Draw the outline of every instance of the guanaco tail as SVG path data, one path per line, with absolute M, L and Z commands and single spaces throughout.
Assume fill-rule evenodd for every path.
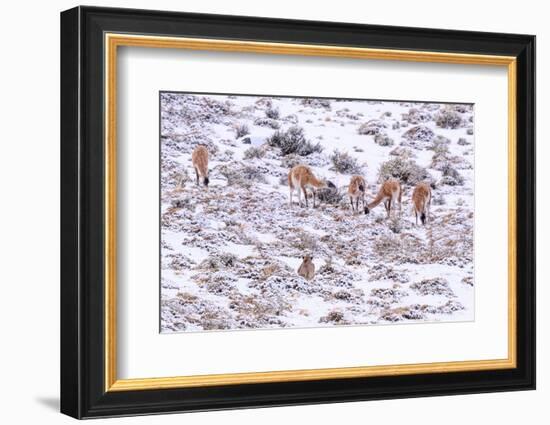
M 310 167 L 303 165 L 297 165 L 291 169 L 288 175 L 288 181 L 290 193 L 290 205 L 292 205 L 293 192 L 297 191 L 300 206 L 302 206 L 302 191 L 305 198 L 306 207 L 308 207 L 307 188 L 311 189 L 313 196 L 313 207 L 315 207 L 316 189 L 330 187 L 334 187 L 333 183 L 323 181 L 315 177 Z
M 382 184 L 378 193 L 374 200 L 365 207 L 364 210 L 365 214 L 369 213 L 371 209 L 375 207 L 383 201 L 387 212 L 387 216 L 389 219 L 392 206 L 392 202 L 394 203 L 399 202 L 399 211 L 401 211 L 402 188 L 400 184 L 397 180 L 393 179 L 389 179 Z
M 364 177 L 357 175 L 351 176 L 350 182 L 348 188 L 348 194 L 350 198 L 351 208 L 352 206 L 352 211 L 358 211 L 359 200 L 361 200 L 363 208 L 365 207 L 365 197 L 366 183 Z M 355 201 L 355 207 L 354 204 L 354 199 Z
M 414 189 L 412 196 L 412 202 L 415 214 L 416 222 L 418 226 L 418 217 L 420 214 L 420 218 L 423 225 L 425 224 L 429 216 L 432 196 L 431 189 L 429 185 L 425 183 L 418 183 Z
M 209 182 L 208 171 L 208 163 L 209 157 L 207 148 L 203 145 L 198 145 L 194 150 L 192 154 L 192 163 L 196 173 L 196 184 L 199 185 L 199 178 L 202 178 L 205 186 L 208 186 Z
M 298 274 L 307 280 L 312 280 L 315 274 L 315 266 L 312 260 L 312 256 L 308 255 L 307 255 L 303 257 L 303 261 L 299 267 L 297 271 Z

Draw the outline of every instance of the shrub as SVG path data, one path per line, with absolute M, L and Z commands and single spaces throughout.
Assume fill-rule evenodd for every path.
M 469 127 L 466 132 L 467 132 L 468 135 L 473 135 L 474 133 L 474 129 L 471 127 Z
M 442 295 L 448 297 L 455 297 L 454 293 L 449 286 L 448 281 L 443 278 L 435 278 L 431 279 L 427 279 L 414 283 L 409 287 L 413 290 L 423 296 L 430 295 Z
M 427 122 L 431 120 L 432 120 L 432 115 L 429 113 L 415 108 L 411 108 L 407 114 L 402 114 L 402 118 L 411 124 L 415 124 L 414 125 Z
M 463 185 L 464 183 L 464 179 L 462 175 L 454 168 L 448 163 L 442 168 L 442 172 L 443 176 L 439 184 L 450 185 L 450 186 Z
M 462 146 L 469 145 L 470 145 L 470 141 L 469 143 L 466 138 L 461 137 L 461 138 L 458 139 L 457 144 Z
M 249 148 L 244 152 L 243 157 L 245 159 L 259 159 L 264 157 L 266 153 L 264 149 L 260 147 L 255 147 L 253 146 Z
M 238 185 L 248 187 L 252 182 L 266 183 L 266 178 L 262 169 L 251 165 L 240 166 L 234 163 L 230 165 L 224 165 L 219 168 L 220 174 L 225 177 L 229 186 Z
M 390 178 L 395 178 L 408 185 L 415 185 L 420 182 L 426 180 L 431 181 L 431 177 L 427 170 L 417 164 L 413 160 L 397 157 L 381 164 L 378 174 L 378 181 L 381 183 Z
M 265 112 L 267 118 L 269 118 L 275 120 L 279 119 L 280 115 L 279 109 L 271 106 L 272 107 L 268 107 Z
M 463 121 L 459 113 L 454 110 L 454 108 L 446 107 L 438 112 L 434 117 L 435 122 L 438 127 L 455 129 L 461 126 Z
M 402 137 L 407 140 L 413 142 L 417 141 L 424 142 L 430 142 L 435 138 L 435 133 L 429 128 L 423 125 L 419 125 L 411 128 L 404 133 Z
M 346 323 L 343 312 L 337 311 L 332 311 L 328 313 L 327 314 L 327 315 L 322 317 L 319 319 L 319 323 L 327 323 L 344 324 Z
M 358 129 L 358 133 L 361 135 L 376 135 L 380 133 L 381 133 L 382 129 L 387 128 L 387 124 L 382 121 L 377 119 L 374 119 L 360 125 Z
M 305 138 L 303 128 L 296 126 L 292 126 L 285 132 L 279 131 L 275 132 L 272 136 L 267 139 L 268 146 L 276 147 L 280 149 L 283 155 L 297 154 L 301 156 L 306 156 L 316 152 L 322 152 L 323 149 L 320 143 L 313 144 Z
M 388 228 L 394 233 L 400 233 L 403 229 L 402 221 L 400 217 L 393 215 L 388 222 Z
M 450 145 L 451 141 L 447 138 L 443 136 L 439 135 L 437 135 L 432 141 L 430 145 L 427 146 L 427 149 L 432 150 L 437 153 L 446 152 L 448 152 L 448 145 Z
M 404 159 L 408 159 L 415 158 L 416 156 L 413 151 L 410 148 L 399 146 L 391 150 L 389 154 L 392 156 L 395 156 L 400 157 Z
M 461 113 L 472 112 L 473 110 L 473 106 L 469 104 L 457 104 L 455 105 L 454 106 L 454 110 L 457 112 Z
M 240 138 L 246 135 L 250 134 L 248 125 L 244 123 L 236 124 L 234 129 L 236 133 L 236 138 Z
M 283 118 L 283 120 L 292 124 L 298 124 L 298 119 L 297 115 L 293 114 L 290 114 Z
M 290 155 L 283 156 L 281 160 L 281 166 L 285 168 L 290 169 L 297 165 L 301 164 L 303 162 L 301 157 L 299 155 L 295 154 L 288 154 Z
M 273 129 L 278 129 L 280 128 L 280 124 L 275 120 L 270 118 L 263 118 L 259 117 L 261 118 L 257 118 L 254 122 L 255 125 L 272 128 Z
M 317 197 L 320 201 L 330 204 L 339 204 L 343 197 L 343 194 L 335 187 L 329 187 L 325 188 L 321 188 L 316 191 Z
M 330 100 L 326 99 L 312 98 L 303 98 L 301 101 L 302 105 L 317 108 L 331 109 L 331 104 Z
M 336 149 L 330 157 L 331 162 L 332 160 L 333 167 L 335 170 L 343 174 L 357 174 L 361 172 L 361 168 L 356 159 L 350 155 L 346 152 L 341 152 Z
M 374 136 L 374 142 L 381 146 L 391 146 L 394 144 L 394 140 L 384 133 L 380 133 Z

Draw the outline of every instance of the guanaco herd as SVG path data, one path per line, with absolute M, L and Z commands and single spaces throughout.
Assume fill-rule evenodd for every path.
M 394 204 L 401 212 L 401 206 L 403 190 L 399 181 L 395 179 L 389 179 L 383 182 L 375 198 L 369 203 L 365 204 L 366 181 L 362 176 L 353 175 L 348 186 L 348 194 L 353 212 L 358 212 L 360 200 L 365 214 L 369 214 L 370 210 L 383 202 L 389 219 Z M 313 206 L 316 207 L 316 190 L 324 188 L 337 188 L 329 181 L 318 179 L 307 165 L 295 165 L 288 174 L 288 184 L 290 192 L 290 205 L 292 206 L 294 193 L 297 194 L 300 207 L 302 206 L 302 193 L 304 198 L 306 209 L 308 206 L 308 190 L 312 192 Z M 430 186 L 423 182 L 416 185 L 412 195 L 412 202 L 417 226 L 419 215 L 423 226 L 428 220 L 432 196 Z M 203 145 L 198 145 L 192 153 L 192 162 L 196 177 L 196 184 L 199 185 L 201 178 L 204 185 L 208 187 L 209 181 L 208 163 L 209 157 L 207 148 Z M 298 275 L 307 280 L 313 279 L 315 272 L 315 266 L 311 255 L 305 255 L 302 262 L 297 271 Z
M 395 179 L 389 179 L 382 183 L 376 196 L 372 202 L 365 204 L 366 181 L 362 176 L 353 175 L 348 186 L 348 194 L 353 212 L 358 212 L 360 200 L 365 214 L 369 214 L 370 210 L 383 202 L 389 219 L 394 204 L 401 212 L 401 206 L 403 190 L 399 181 Z M 303 165 L 295 165 L 288 174 L 288 184 L 290 192 L 290 205 L 293 205 L 293 195 L 297 193 L 299 206 L 302 207 L 302 193 L 304 198 L 306 209 L 308 206 L 308 190 L 312 192 L 313 206 L 316 207 L 316 190 L 324 188 L 336 188 L 334 184 L 329 181 L 318 179 L 309 166 Z M 412 201 L 417 226 L 419 216 L 423 226 L 427 221 L 429 216 L 432 196 L 431 189 L 427 183 L 421 182 L 413 189 Z M 208 166 L 209 156 L 207 148 L 203 145 L 198 145 L 192 153 L 192 162 L 196 177 L 196 184 L 199 185 L 201 180 L 206 187 L 209 183 L 209 176 Z

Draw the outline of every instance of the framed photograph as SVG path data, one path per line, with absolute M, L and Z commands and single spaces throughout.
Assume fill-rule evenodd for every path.
M 535 389 L 535 36 L 121 9 L 78 7 L 61 13 L 61 250 L 61 412 L 80 418 Z

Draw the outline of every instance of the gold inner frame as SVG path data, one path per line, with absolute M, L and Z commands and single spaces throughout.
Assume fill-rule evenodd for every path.
M 105 236 L 105 391 L 119 391 L 243 384 L 400 375 L 423 373 L 439 373 L 516 368 L 516 254 L 517 250 L 516 213 L 516 58 L 511 56 L 501 56 L 350 47 L 208 39 L 169 37 L 105 33 L 105 57 Z M 116 369 L 117 356 L 116 291 L 116 207 L 116 183 L 117 63 L 117 50 L 120 46 L 242 52 L 272 54 L 339 57 L 346 58 L 481 65 L 507 66 L 508 78 L 508 358 L 502 359 L 371 366 L 256 372 L 129 379 L 118 379 Z

